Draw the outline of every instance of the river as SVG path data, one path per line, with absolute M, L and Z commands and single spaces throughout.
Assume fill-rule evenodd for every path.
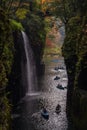
M 38 90 L 38 92 L 31 94 L 33 95 L 28 95 L 23 98 L 14 109 L 14 112 L 12 116 L 13 121 L 12 122 L 12 129 L 15 130 L 71 130 L 71 127 L 69 128 L 68 122 L 66 114 L 66 104 L 67 88 L 66 88 L 63 90 L 59 89 L 56 87 L 58 84 L 62 84 L 62 86 L 66 87 L 67 85 L 68 80 L 67 77 L 66 68 L 65 66 L 63 57 L 56 55 L 52 55 L 50 59 L 49 56 L 50 55 L 46 55 L 44 62 L 45 62 L 45 73 L 39 81 Z M 41 115 L 41 111 L 43 106 L 46 108 L 49 113 L 49 118 L 48 120 L 44 119 Z M 59 104 L 61 107 L 61 111 L 58 115 L 55 111 L 56 107 Z M 64 68 L 62 69 L 54 70 L 56 69 L 54 68 L 60 66 L 58 67 L 62 66 Z M 57 80 L 55 80 L 53 79 L 57 76 L 61 78 Z

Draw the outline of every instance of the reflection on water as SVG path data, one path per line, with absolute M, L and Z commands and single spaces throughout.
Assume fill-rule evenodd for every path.
M 39 92 L 34 94 L 34 93 L 30 95 L 26 95 L 20 102 L 18 106 L 15 108 L 14 113 L 12 118 L 13 120 L 13 130 L 67 130 L 68 128 L 68 123 L 66 115 L 66 99 L 67 89 L 62 90 L 55 87 L 59 84 L 62 84 L 63 87 L 67 86 L 67 74 L 65 69 L 63 70 L 61 69 L 56 71 L 54 68 L 59 65 L 64 66 L 64 62 L 62 57 L 60 60 L 61 62 L 60 63 L 58 58 L 58 62 L 52 62 L 46 63 L 46 67 L 45 74 L 39 82 Z M 49 120 L 45 120 L 41 115 L 41 111 L 44 105 L 45 109 L 46 108 L 49 113 Z M 55 111 L 58 104 L 61 106 L 61 111 L 58 115 Z M 61 77 L 60 78 L 59 80 L 55 80 L 53 79 L 57 76 Z M 71 129 L 72 128 L 68 129 L 71 130 Z

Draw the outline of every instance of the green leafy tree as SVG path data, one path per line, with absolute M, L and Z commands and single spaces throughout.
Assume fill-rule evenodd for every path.
M 60 17 L 63 22 L 63 23 L 67 24 L 67 23 L 69 19 L 72 15 L 71 11 L 72 13 L 71 1 L 67 0 L 55 0 L 51 2 L 49 6 L 51 7 L 51 10 L 50 10 L 52 14 L 58 17 Z

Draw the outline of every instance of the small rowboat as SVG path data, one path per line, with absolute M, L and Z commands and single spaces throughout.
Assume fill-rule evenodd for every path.
M 59 89 L 64 90 L 64 87 L 60 84 L 59 83 L 56 87 Z
M 55 111 L 58 115 L 61 111 L 61 106 L 58 104 L 56 108 L 56 111 Z
M 53 79 L 56 80 L 60 79 L 61 78 L 57 76 Z
M 41 116 L 46 119 L 48 120 L 49 119 L 49 115 L 48 111 L 44 108 L 41 112 Z

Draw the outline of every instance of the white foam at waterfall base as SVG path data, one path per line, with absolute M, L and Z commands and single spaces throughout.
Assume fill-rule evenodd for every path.
M 39 92 L 35 92 L 33 93 L 26 93 L 26 96 L 37 96 L 41 94 Z
M 22 83 L 24 88 L 25 86 L 26 94 L 27 95 L 34 95 L 35 91 L 36 93 L 37 87 L 37 81 L 36 70 L 36 66 L 34 58 L 34 55 L 32 49 L 30 45 L 29 40 L 25 32 L 22 31 L 22 34 L 24 42 L 22 43 L 24 43 L 24 47 L 25 55 L 26 62 L 23 62 L 22 60 Z

